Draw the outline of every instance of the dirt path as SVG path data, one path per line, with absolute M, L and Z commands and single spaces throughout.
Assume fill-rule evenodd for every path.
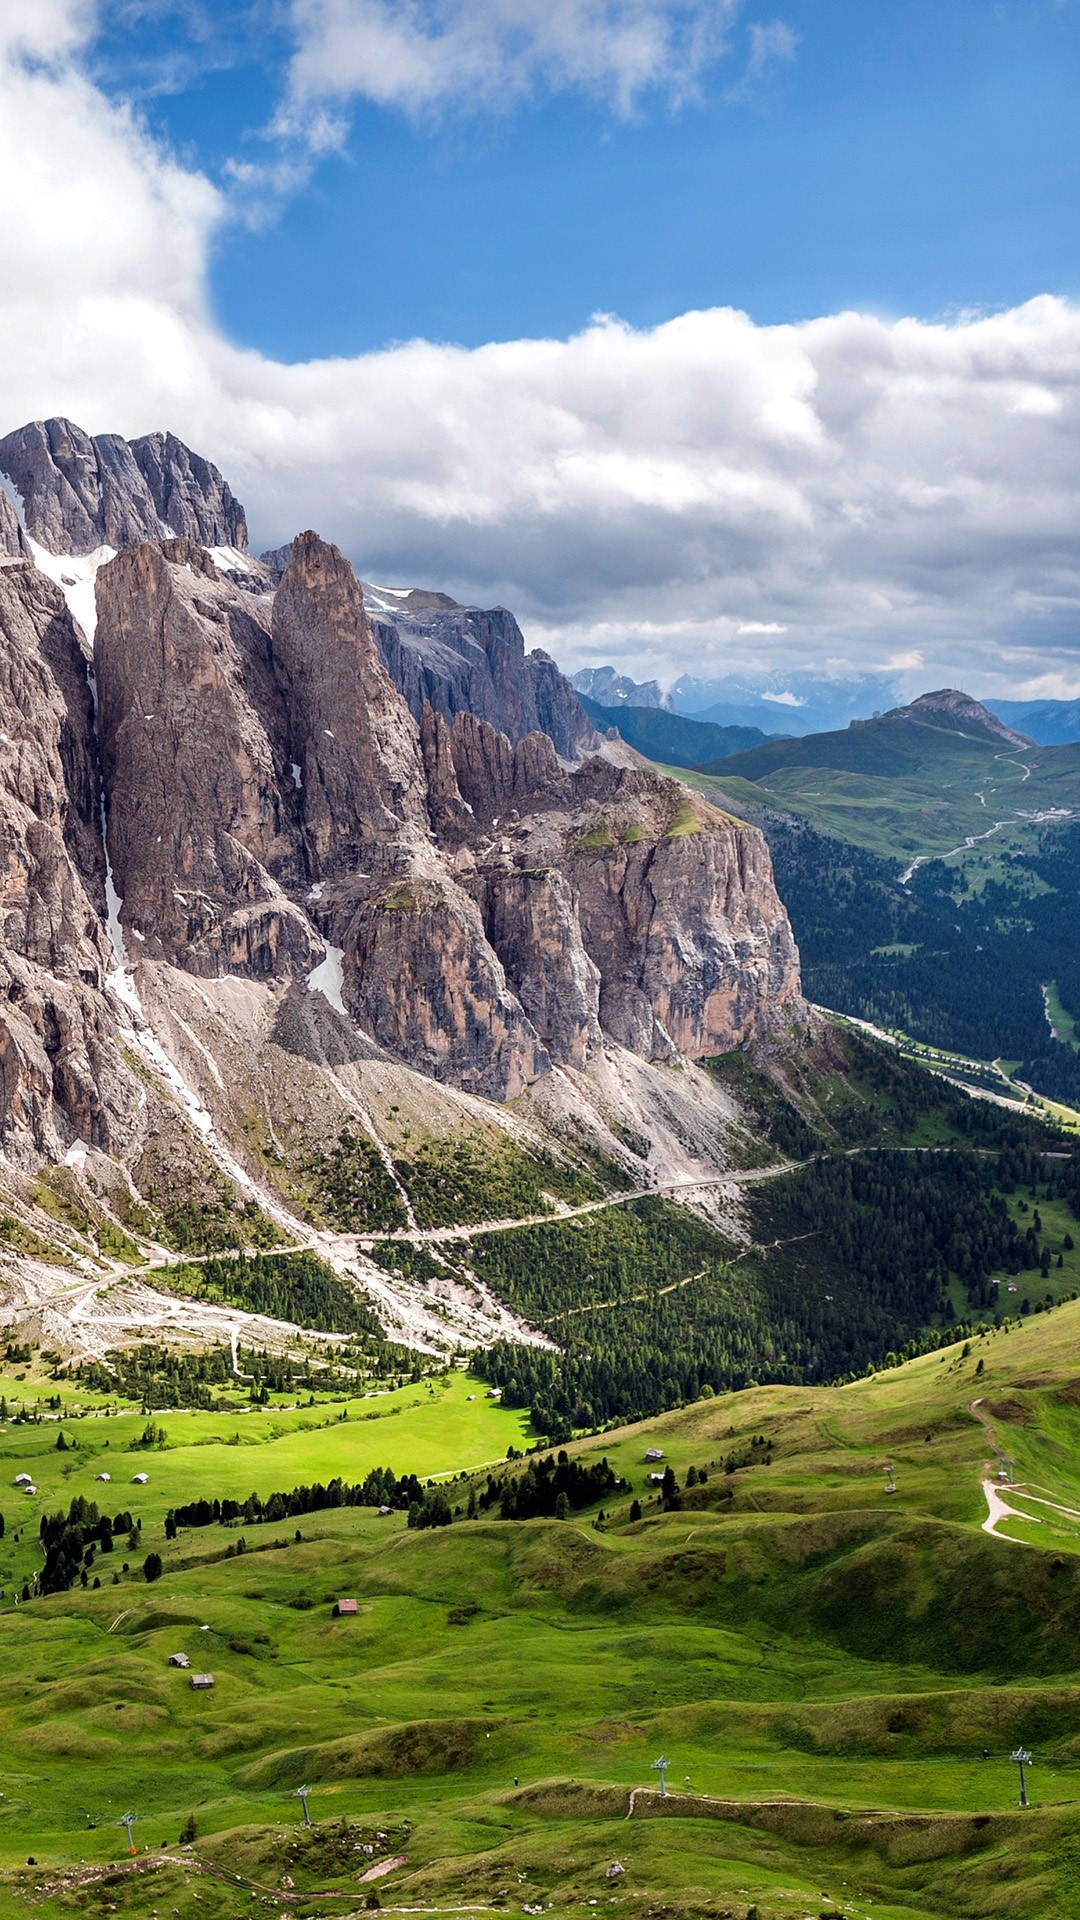
M 426 1229 L 398 1229 L 389 1232 L 337 1237 L 363 1251 L 385 1242 L 435 1245 L 542 1225 L 552 1225 L 652 1197 L 688 1197 L 699 1191 L 746 1185 L 777 1178 L 805 1166 L 810 1162 L 784 1162 L 767 1168 L 731 1170 L 725 1173 L 697 1178 L 688 1177 L 620 1193 L 614 1193 L 571 1207 L 560 1207 L 557 1211 Z
M 996 1537 L 1008 1538 L 997 1534 L 999 1524 L 1010 1517 L 1036 1524 L 1041 1523 L 1037 1516 L 1031 1516 L 1011 1506 L 998 1490 L 998 1483 L 990 1477 L 994 1462 L 984 1462 L 981 1484 L 988 1508 L 987 1518 L 982 1522 L 982 1530 Z M 981 1395 L 968 1403 L 968 1411 L 978 1422 L 999 1465 L 1006 1464 L 1006 1455 L 997 1442 L 988 1415 L 982 1411 L 984 1401 Z
M 604 1311 L 663 1297 L 683 1288 L 704 1276 L 705 1268 L 696 1273 L 659 1289 L 650 1289 L 624 1298 L 590 1303 L 565 1310 L 545 1317 L 539 1324 L 549 1326 L 556 1322 L 585 1313 Z
M 1008 1518 L 1022 1519 L 1034 1524 L 1042 1524 L 1038 1517 L 1028 1515 L 1009 1505 L 1001 1496 L 994 1481 L 984 1477 L 981 1483 L 988 1507 L 988 1516 L 982 1523 L 982 1531 L 995 1535 L 999 1523 Z

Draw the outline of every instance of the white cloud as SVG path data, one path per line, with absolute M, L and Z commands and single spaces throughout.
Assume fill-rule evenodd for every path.
M 790 691 L 785 691 L 777 693 L 766 690 L 760 695 L 763 700 L 774 704 L 791 708 L 798 708 L 806 705 L 806 701 Z
M 95 0 L 31 0 L 0 0 L 0 57 L 14 56 L 40 61 L 53 61 L 73 53 L 84 43 L 95 23 L 97 12 Z
M 751 76 L 760 77 L 771 67 L 791 63 L 796 59 L 799 42 L 797 34 L 783 21 L 778 20 L 770 23 L 751 23 L 749 28 L 750 48 L 748 71 Z
M 924 666 L 924 653 L 919 649 L 909 649 L 897 652 L 889 656 L 885 664 L 887 670 L 896 671 L 917 671 Z
M 420 116 L 437 107 L 502 109 L 542 86 L 576 90 L 610 101 L 622 115 L 631 112 L 643 95 L 658 92 L 678 102 L 693 93 L 704 70 L 721 55 L 739 0 L 291 0 L 289 16 L 296 45 L 280 130 L 305 133 L 312 103 L 345 102 L 357 96 Z
M 928 685 L 960 681 L 979 691 L 1076 682 L 1080 665 L 1080 558 L 1075 529 L 1080 467 L 1080 308 L 1045 296 L 1009 312 L 932 324 L 846 313 L 769 329 L 730 309 L 685 314 L 647 331 L 601 316 L 572 340 L 514 340 L 469 351 L 419 340 L 379 353 L 287 367 L 231 345 L 214 325 L 205 295 L 206 263 L 227 211 L 211 185 L 151 143 L 132 116 L 108 104 L 79 67 L 87 10 L 54 0 L 37 12 L 0 0 L 0 428 L 63 411 L 93 431 L 171 427 L 222 465 L 246 500 L 255 537 L 274 545 L 309 524 L 338 541 L 369 577 L 436 585 L 520 612 L 531 638 L 568 662 L 607 657 L 642 677 L 783 667 L 785 676 L 837 661 L 851 670 L 922 655 Z

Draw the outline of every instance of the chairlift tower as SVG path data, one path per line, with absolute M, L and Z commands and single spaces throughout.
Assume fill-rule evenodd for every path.
M 672 1762 L 662 1756 L 652 1763 L 653 1769 L 658 1772 L 659 1780 L 659 1791 L 661 1797 L 666 1797 L 666 1782 L 665 1775 Z
M 1031 1765 L 1031 1752 L 1021 1747 L 1012 1752 L 1011 1760 L 1019 1766 L 1019 1803 L 1021 1808 L 1027 1808 L 1028 1804 L 1025 1774 L 1025 1765 Z
M 131 1830 L 137 1818 L 135 1814 L 127 1813 L 118 1820 L 117 1824 L 125 1829 L 127 1837 L 129 1853 L 133 1856 L 136 1852 Z
M 306 1827 L 312 1826 L 308 1804 L 309 1786 L 305 1785 L 295 1790 L 294 1797 L 301 1799 L 303 1810 L 303 1822 Z
M 884 1490 L 886 1494 L 894 1494 L 897 1490 L 894 1475 L 893 1465 L 889 1464 L 884 1468 L 885 1478 L 885 1486 Z

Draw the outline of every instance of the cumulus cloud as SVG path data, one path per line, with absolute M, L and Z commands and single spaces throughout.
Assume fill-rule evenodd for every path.
M 285 366 L 230 344 L 215 327 L 205 296 L 206 263 L 228 212 L 217 190 L 162 149 L 89 83 L 78 56 L 91 19 L 75 0 L 49 0 L 34 42 L 16 0 L 0 0 L 0 285 L 0 426 L 63 411 L 93 431 L 171 427 L 222 465 L 247 501 L 254 536 L 269 546 L 312 524 L 342 545 L 369 579 L 444 586 L 464 598 L 513 605 L 531 638 L 570 665 L 609 658 L 643 677 L 759 669 L 858 671 L 922 655 L 926 683 L 963 682 L 977 691 L 1080 687 L 1080 560 L 1075 529 L 1080 460 L 1080 308 L 1043 296 L 1010 312 L 931 324 L 842 312 L 796 326 L 762 327 L 729 308 L 684 314 L 646 331 L 602 315 L 571 340 L 518 340 L 467 350 L 420 340 L 354 358 Z
M 279 122 L 291 134 L 307 128 L 313 103 L 322 110 L 319 134 L 326 139 L 326 105 L 359 97 L 421 116 L 438 107 L 505 109 L 541 86 L 578 90 L 610 101 L 621 114 L 630 113 L 644 94 L 661 93 L 678 102 L 693 92 L 704 70 L 721 55 L 740 0 L 291 0 L 289 15 L 295 42 L 287 101 Z

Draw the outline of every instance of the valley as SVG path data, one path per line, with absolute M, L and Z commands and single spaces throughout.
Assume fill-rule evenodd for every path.
M 1080 1068 L 1067 1032 L 1080 992 L 1075 966 L 1080 898 L 1076 872 L 1080 802 L 1075 745 L 1037 748 L 1017 742 L 992 715 L 961 695 L 940 694 L 838 733 L 779 740 L 679 776 L 764 828 L 782 893 L 791 914 L 811 1000 L 884 1030 L 913 1051 L 951 1057 L 974 1084 L 993 1089 L 1007 1078 L 1019 1089 L 1031 1086 L 1059 1117 L 1080 1105 Z

